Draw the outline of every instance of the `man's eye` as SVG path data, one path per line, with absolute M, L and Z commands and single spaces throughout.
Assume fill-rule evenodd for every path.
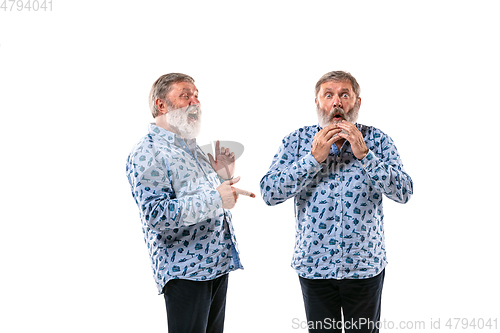
M 328 98 L 331 98 L 332 96 L 332 94 L 326 94 L 327 99 Z
M 189 96 L 187 94 L 183 94 L 182 96 L 181 94 L 181 98 L 188 99 L 189 99 Z
M 347 98 L 350 96 L 346 93 L 345 92 L 342 96 L 342 97 Z

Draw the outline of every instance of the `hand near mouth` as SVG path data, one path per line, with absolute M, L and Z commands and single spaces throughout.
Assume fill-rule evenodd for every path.
M 356 158 L 360 160 L 364 158 L 367 154 L 369 150 L 367 147 L 362 134 L 355 125 L 349 122 L 345 121 L 341 121 L 341 122 L 334 124 L 338 129 L 343 130 L 337 136 L 346 139 L 351 145 L 352 151 Z
M 311 153 L 318 163 L 321 163 L 328 157 L 332 144 L 343 138 L 338 135 L 341 131 L 337 126 L 337 124 L 330 124 L 317 133 L 314 138 L 312 146 Z
M 220 147 L 220 141 L 218 140 L 215 146 L 215 159 L 209 152 L 208 156 L 211 164 L 213 168 L 221 178 L 227 180 L 232 178 L 234 174 L 235 168 L 235 157 L 234 153 L 230 152 L 229 148 Z

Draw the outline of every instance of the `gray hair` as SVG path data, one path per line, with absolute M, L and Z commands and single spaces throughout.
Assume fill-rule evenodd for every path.
M 171 91 L 173 84 L 180 82 L 187 82 L 194 83 L 194 79 L 186 74 L 176 73 L 170 73 L 161 76 L 156 80 L 151 89 L 149 96 L 149 106 L 153 116 L 155 119 L 159 114 L 159 110 L 156 104 L 156 99 L 165 99 L 168 106 L 171 106 L 171 102 L 166 98 L 167 94 Z
M 326 82 L 331 82 L 329 81 L 337 82 L 348 81 L 351 83 L 353 90 L 356 95 L 356 98 L 359 98 L 360 92 L 360 87 L 356 80 L 350 73 L 342 71 L 333 71 L 323 75 L 316 84 L 315 89 L 315 96 L 317 97 L 322 84 Z

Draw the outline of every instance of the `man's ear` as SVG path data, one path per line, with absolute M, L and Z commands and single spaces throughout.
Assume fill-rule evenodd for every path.
M 315 98 L 315 104 L 318 105 L 317 98 Z
M 361 97 L 358 97 L 358 106 L 360 109 L 361 105 Z
M 155 102 L 158 109 L 161 114 L 166 114 L 168 109 L 165 101 L 161 99 L 157 98 Z

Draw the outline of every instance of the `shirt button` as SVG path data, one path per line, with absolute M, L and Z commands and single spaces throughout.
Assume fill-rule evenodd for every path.
M 337 223 L 337 226 L 340 226 L 340 223 Z
M 337 203 L 340 203 L 340 200 L 337 200 Z

